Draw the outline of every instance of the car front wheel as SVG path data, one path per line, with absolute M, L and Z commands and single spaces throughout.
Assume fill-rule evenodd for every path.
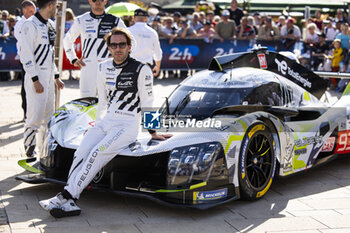
M 274 148 L 275 144 L 271 131 L 267 125 L 260 121 L 255 121 L 248 129 L 244 137 L 240 152 L 239 163 L 239 173 L 238 171 L 241 197 L 247 200 L 255 200 L 261 198 L 267 192 L 271 185 L 276 167 L 276 160 Z

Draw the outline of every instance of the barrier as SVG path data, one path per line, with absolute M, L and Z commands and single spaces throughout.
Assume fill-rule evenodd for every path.
M 249 41 L 243 40 L 225 41 L 221 43 L 219 40 L 215 40 L 211 43 L 207 43 L 202 39 L 175 39 L 171 45 L 168 39 L 160 39 L 160 43 L 163 51 L 163 56 L 161 68 L 164 69 L 176 69 L 187 70 L 188 68 L 193 69 L 206 69 L 211 59 L 215 56 L 225 55 L 231 53 L 244 52 L 251 48 L 256 44 L 268 47 L 269 50 L 276 51 L 282 51 L 286 50 L 282 42 L 280 41 L 273 41 L 251 40 Z M 16 39 L 12 38 L 8 38 L 4 39 L 0 39 L 0 71 L 10 71 L 12 70 L 17 71 L 21 70 L 16 48 Z M 63 66 L 64 70 L 73 68 L 73 67 L 66 58 L 64 53 Z M 81 55 L 81 46 L 80 41 L 76 41 L 76 52 Z M 303 42 L 297 42 L 295 45 L 297 49 L 303 50 Z

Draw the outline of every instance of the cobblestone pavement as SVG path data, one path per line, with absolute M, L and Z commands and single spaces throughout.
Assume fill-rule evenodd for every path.
M 299 175 L 288 178 L 275 180 L 270 190 L 263 199 L 255 202 L 234 201 L 205 211 L 169 208 L 141 198 L 127 197 L 99 191 L 85 191 L 79 202 L 82 212 L 80 216 L 62 219 L 55 219 L 39 207 L 38 200 L 54 196 L 62 187 L 50 184 L 32 185 L 19 182 L 15 180 L 15 176 L 24 173 L 23 169 L 18 166 L 16 162 L 23 157 L 23 128 L 19 81 L 0 82 L 0 219 L 0 232 L 28 233 L 35 232 L 138 232 L 206 232 L 210 233 L 231 232 L 284 232 L 329 233 L 350 232 L 350 158 L 341 158 L 326 165 Z M 162 101 L 162 97 L 167 96 L 176 85 L 179 80 L 170 79 L 155 82 L 155 91 L 158 104 Z M 66 81 L 66 87 L 61 96 L 61 104 L 78 97 L 77 81 Z

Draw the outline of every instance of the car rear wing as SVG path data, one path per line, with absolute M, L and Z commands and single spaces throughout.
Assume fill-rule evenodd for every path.
M 275 52 L 269 51 L 265 48 L 260 48 L 258 49 L 254 49 L 250 51 L 242 53 L 237 53 L 216 57 L 213 58 L 209 66 L 208 70 L 223 71 L 230 68 L 247 67 L 251 67 L 255 68 L 264 69 L 275 73 L 285 77 L 303 88 L 314 95 L 315 97 L 320 98 L 325 92 L 327 88 L 327 81 L 321 78 L 316 74 L 294 61 L 280 54 Z

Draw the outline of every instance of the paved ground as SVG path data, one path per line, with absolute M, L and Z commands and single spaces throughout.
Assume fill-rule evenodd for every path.
M 23 134 L 22 111 L 20 107 L 20 82 L 16 81 L 0 82 L 0 232 L 28 233 L 37 232 L 139 232 L 206 232 L 210 233 L 231 232 L 284 232 L 329 233 L 350 232 L 350 158 L 342 158 L 327 165 L 300 175 L 284 179 L 275 180 L 271 189 L 262 200 L 255 202 L 236 201 L 204 211 L 189 209 L 176 209 L 163 206 L 141 198 L 127 197 L 96 191 L 85 191 L 78 204 L 82 209 L 82 214 L 77 217 L 62 219 L 55 219 L 39 207 L 38 200 L 50 197 L 56 194 L 61 187 L 47 184 L 41 185 L 30 185 L 14 180 L 15 176 L 23 173 L 23 169 L 16 164 L 17 160 L 24 157 L 23 152 Z M 179 81 L 176 80 L 159 80 L 154 87 L 158 102 L 162 102 L 160 97 L 167 96 Z M 66 88 L 62 93 L 62 103 L 72 99 L 78 97 L 77 81 L 66 81 Z

